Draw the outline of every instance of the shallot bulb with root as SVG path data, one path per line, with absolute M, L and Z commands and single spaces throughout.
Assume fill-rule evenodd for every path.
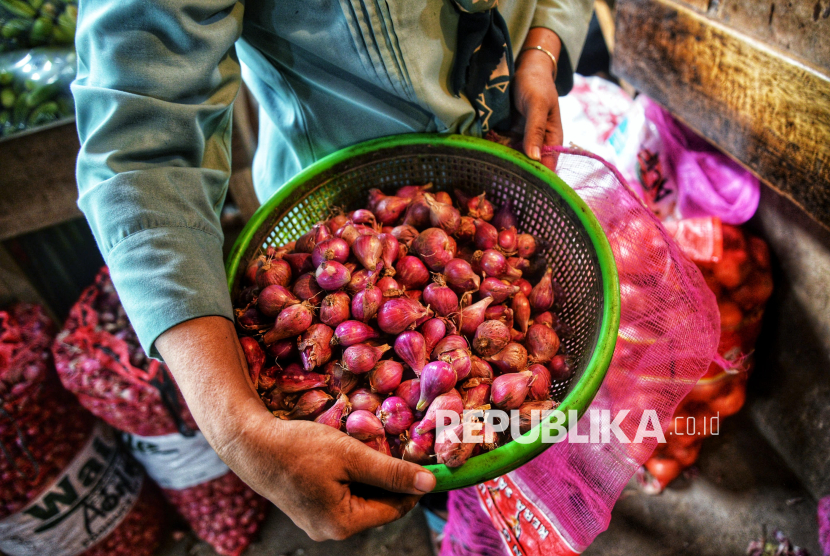
M 503 373 L 514 373 L 523 370 L 527 367 L 527 352 L 524 346 L 516 342 L 510 342 L 500 351 L 494 355 L 483 358 L 488 362 L 495 366 Z
M 456 373 L 450 364 L 442 361 L 431 362 L 424 366 L 420 376 L 421 384 L 421 394 L 416 409 L 419 411 L 425 410 L 436 397 L 453 389 L 457 381 Z
M 437 275 L 434 282 L 427 285 L 423 291 L 424 301 L 435 311 L 437 315 L 446 317 L 458 311 L 459 309 L 459 300 L 457 295 L 446 283 L 441 275 Z
M 394 436 L 399 435 L 407 431 L 414 421 L 413 413 L 411 409 L 403 399 L 396 396 L 390 396 L 384 400 L 378 409 L 376 415 L 382 423 L 387 434 Z
M 331 341 L 332 345 L 340 345 L 347 348 L 353 345 L 365 342 L 369 340 L 378 338 L 379 334 L 374 328 L 362 322 L 353 320 L 348 320 L 341 323 L 335 328 L 334 335 Z
M 419 433 L 424 433 L 435 429 L 437 425 L 438 410 L 451 411 L 461 416 L 464 408 L 463 401 L 457 390 L 453 389 L 436 397 L 431 403 L 417 429 Z M 443 426 L 449 423 L 442 423 Z
M 510 329 L 501 322 L 496 320 L 487 320 L 477 327 L 472 345 L 474 350 L 481 356 L 486 357 L 493 356 L 503 349 L 510 341 Z
M 380 309 L 378 315 L 378 325 L 382 331 L 388 334 L 397 335 L 407 329 L 415 326 L 418 321 L 429 317 L 430 311 L 418 302 L 407 297 L 389 299 Z
M 554 293 L 552 283 L 552 269 L 548 268 L 543 277 L 533 288 L 528 300 L 532 308 L 535 312 L 544 312 L 550 310 L 554 303 Z
M 425 194 L 424 199 L 430 211 L 430 223 L 433 227 L 442 229 L 448 234 L 452 234 L 456 232 L 461 222 L 461 215 L 459 211 L 450 204 L 438 201 L 435 197 L 429 194 Z
M 528 352 L 529 360 L 534 363 L 548 363 L 558 351 L 560 344 L 559 337 L 553 329 L 543 324 L 533 324 L 528 328 L 525 343 Z
M 385 431 L 382 423 L 374 413 L 361 409 L 351 411 L 346 421 L 346 430 L 349 435 L 361 441 L 368 441 L 385 435 Z
M 342 430 L 343 424 L 343 419 L 349 414 L 351 407 L 347 396 L 341 393 L 333 405 L 314 419 L 315 422 L 333 427 L 338 430 Z
M 281 285 L 275 284 L 268 286 L 261 290 L 257 298 L 257 308 L 265 315 L 271 317 L 276 317 L 285 307 L 300 303 L 300 300 L 295 296 L 285 287 Z
M 454 257 L 454 243 L 444 230 L 440 228 L 428 228 L 420 233 L 418 237 L 412 242 L 411 247 L 413 254 L 418 255 L 429 268 L 436 273 L 444 270 L 444 266 Z
M 323 262 L 332 260 L 342 264 L 346 262 L 350 253 L 349 245 L 341 238 L 332 237 L 316 245 L 311 254 L 311 260 L 314 268 L 319 267 Z
M 318 366 L 322 366 L 330 360 L 332 355 L 332 350 L 330 344 L 333 334 L 333 329 L 324 324 L 313 324 L 301 335 L 298 343 L 298 347 L 303 366 L 306 371 L 310 371 Z
M 474 304 L 468 306 L 463 309 L 460 314 L 460 330 L 463 335 L 473 335 L 478 327 L 485 321 L 485 312 L 487 308 L 492 302 L 492 298 L 487 297 Z
M 394 351 L 418 376 L 427 362 L 427 356 L 425 340 L 421 333 L 414 331 L 404 331 L 396 339 L 394 343 Z
M 394 395 L 399 397 L 405 400 L 412 410 L 415 410 L 420 397 L 420 379 L 416 378 L 401 382 L 394 392 Z
M 410 427 L 409 431 L 403 438 L 402 452 L 401 456 L 404 460 L 423 465 L 430 464 L 430 457 L 433 453 L 433 447 L 435 439 L 432 431 L 421 433 L 417 432 L 417 425 L 421 422 L 415 422 Z
M 527 370 L 532 373 L 534 377 L 528 394 L 529 400 L 541 401 L 550 399 L 551 394 L 550 389 L 552 384 L 550 373 L 545 366 L 537 363 L 530 366 Z
M 274 284 L 283 286 L 287 286 L 291 283 L 292 273 L 290 265 L 285 261 L 281 259 L 276 259 L 272 260 L 268 260 L 257 270 L 256 279 L 257 286 L 261 289 Z
M 382 400 L 378 394 L 372 392 L 366 388 L 360 388 L 351 392 L 349 397 L 353 410 L 365 410 L 374 414 L 377 409 L 381 404 Z
M 486 221 L 490 221 L 494 216 L 494 207 L 486 198 L 486 194 L 483 193 L 475 197 L 470 198 L 467 202 L 466 205 L 469 215 L 474 218 L 479 218 Z
M 350 318 L 350 299 L 347 293 L 340 291 L 328 294 L 322 301 L 319 312 L 319 317 L 321 322 L 331 327 L 335 327 L 346 321 Z
M 255 388 L 257 388 L 260 374 L 266 359 L 265 354 L 258 342 L 253 337 L 241 336 L 239 341 L 246 359 L 249 375 Z
M 480 277 L 474 273 L 471 266 L 468 262 L 461 259 L 454 258 L 447 262 L 444 269 L 444 278 L 446 282 L 451 288 L 457 292 L 478 291 L 481 281 Z
M 377 363 L 368 375 L 370 387 L 373 392 L 383 395 L 388 395 L 400 386 L 403 373 L 403 367 L 399 362 L 391 360 L 382 360 Z
M 264 343 L 268 345 L 280 340 L 298 336 L 312 325 L 313 313 L 308 303 L 304 303 L 289 306 L 282 310 L 279 314 L 273 328 L 266 332 L 263 338 Z
M 493 405 L 500 409 L 507 411 L 514 409 L 518 409 L 524 402 L 528 394 L 533 377 L 533 373 L 529 371 L 524 371 L 517 373 L 508 373 L 499 376 L 494 379 L 491 389 L 491 401 Z
M 356 344 L 345 349 L 342 358 L 342 364 L 344 368 L 355 374 L 362 374 L 371 370 L 378 362 L 383 354 L 390 349 L 390 346 L 385 344 L 377 347 L 366 344 Z

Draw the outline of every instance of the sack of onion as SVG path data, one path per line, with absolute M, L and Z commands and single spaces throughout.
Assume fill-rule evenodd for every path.
M 567 304 L 551 273 L 536 260 L 537 238 L 518 232 L 509 204 L 496 211 L 484 193 L 473 197 L 433 190 L 430 184 L 401 187 L 393 196 L 371 189 L 366 207 L 322 221 L 293 243 L 265 249 L 247 264 L 244 287 L 235 301 L 236 322 L 252 380 L 266 406 L 279 418 L 312 420 L 338 428 L 376 450 L 422 464 L 442 463 L 455 468 L 473 456 L 508 442 L 507 434 L 460 446 L 436 438 L 436 414 L 441 408 L 461 415 L 464 410 L 494 407 L 500 409 L 553 408 L 551 384 L 571 378 L 567 353 L 561 353 L 559 334 L 570 332 L 549 310 Z
M 71 394 L 61 387 L 53 367 L 49 347 L 54 337 L 54 326 L 39 307 L 19 304 L 0 312 L 0 500 L 0 551 L 11 556 L 56 555 L 108 556 L 112 555 L 151 556 L 160 542 L 161 516 L 157 507 L 160 501 L 139 466 L 121 450 L 112 432 L 81 407 Z
M 718 357 L 678 407 L 666 436 L 666 443 L 659 446 L 638 474 L 638 480 L 646 492 L 658 493 L 696 461 L 704 439 L 718 432 L 722 419 L 738 412 L 745 402 L 747 378 L 754 365 L 752 354 L 761 328 L 764 307 L 773 290 L 769 250 L 764 241 L 745 232 L 739 227 L 723 224 L 716 218 L 687 219 L 668 226 L 679 246 L 694 260 L 717 300 L 720 317 L 720 341 L 718 347 Z
M 166 498 L 188 523 L 199 537 L 212 545 L 219 554 L 235 556 L 242 553 L 257 533 L 265 516 L 267 502 L 247 486 L 220 460 L 199 431 L 172 377 L 164 364 L 146 357 L 120 303 L 107 269 L 103 268 L 92 285 L 83 292 L 53 345 L 56 367 L 63 383 L 87 409 L 123 433 L 125 443 L 153 480 L 157 482 Z

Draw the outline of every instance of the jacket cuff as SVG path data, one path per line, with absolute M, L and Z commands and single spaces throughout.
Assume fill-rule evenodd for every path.
M 224 269 L 221 238 L 198 229 L 186 227 L 160 227 L 140 231 L 130 235 L 115 245 L 108 255 L 107 260 L 113 282 L 143 348 L 152 357 L 161 359 L 153 343 L 161 334 L 173 326 L 194 318 L 208 316 L 222 316 L 233 321 L 233 312 Z

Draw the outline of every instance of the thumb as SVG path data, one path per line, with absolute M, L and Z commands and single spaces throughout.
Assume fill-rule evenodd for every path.
M 526 155 L 532 159 L 539 161 L 541 158 L 541 148 L 546 135 L 546 131 L 548 120 L 548 112 L 547 107 L 544 103 L 537 101 L 536 102 L 530 101 L 527 111 L 523 145 Z
M 419 465 L 382 454 L 364 445 L 355 445 L 353 455 L 347 459 L 347 472 L 351 481 L 378 487 L 394 492 L 422 495 L 431 491 L 435 488 L 436 481 L 434 476 Z

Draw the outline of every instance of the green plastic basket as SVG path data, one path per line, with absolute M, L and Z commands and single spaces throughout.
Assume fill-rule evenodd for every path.
M 316 223 L 327 218 L 335 205 L 350 210 L 366 206 L 368 189 L 377 188 L 389 193 L 404 185 L 432 182 L 437 190 L 457 188 L 474 194 L 483 191 L 496 206 L 510 199 L 521 230 L 541 238 L 541 253 L 554 269 L 554 276 L 565 291 L 566 301 L 559 318 L 574 329 L 574 336 L 561 342 L 574 359 L 574 374 L 569 381 L 557 384 L 554 393 L 561 411 L 576 410 L 581 417 L 592 401 L 607 371 L 615 346 L 620 315 L 618 276 L 609 243 L 591 210 L 572 189 L 548 169 L 512 149 L 481 139 L 461 136 L 420 134 L 395 136 L 366 142 L 334 153 L 313 164 L 279 189 L 254 215 L 237 240 L 226 266 L 231 295 L 237 295 L 246 263 L 269 245 L 280 245 L 298 238 Z M 515 441 L 473 458 L 459 468 L 452 469 L 440 464 L 427 466 L 437 477 L 436 491 L 453 490 L 501 476 L 525 463 L 551 446 L 537 440 L 523 445 Z

